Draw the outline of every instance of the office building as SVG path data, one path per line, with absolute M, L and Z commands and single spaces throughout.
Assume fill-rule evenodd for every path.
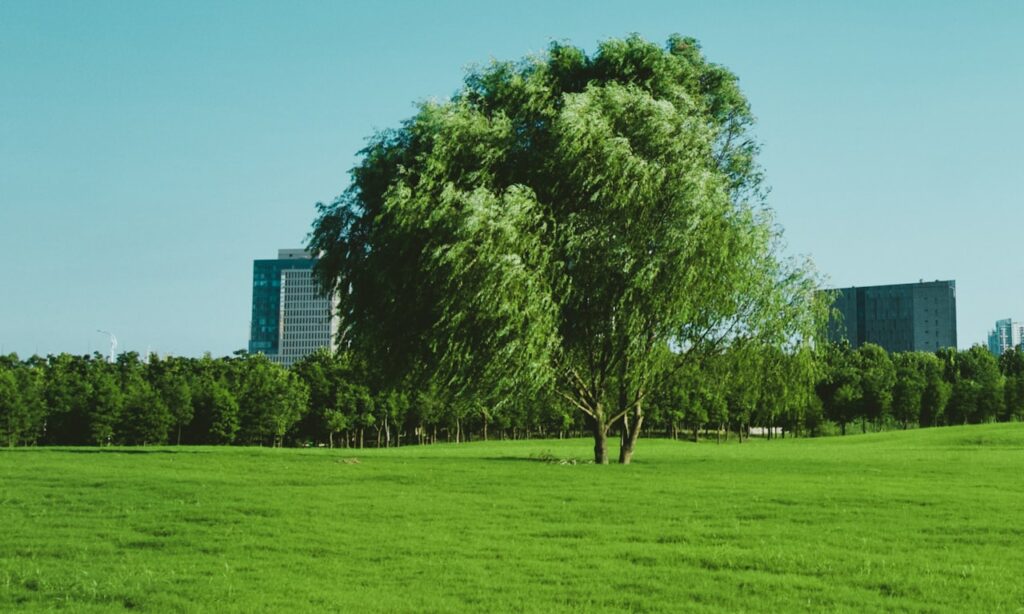
M 996 356 L 1000 356 L 1008 350 L 1012 349 L 1021 345 L 1024 340 L 1024 323 L 1016 322 L 1011 319 L 1005 319 L 996 321 L 994 330 L 988 334 L 988 346 L 990 351 Z
M 845 288 L 834 290 L 834 311 L 829 323 L 829 338 L 834 341 L 845 338 L 854 349 L 865 343 L 875 343 L 890 352 L 911 351 L 933 351 L 946 347 L 956 347 L 957 343 L 955 280 L 891 285 Z
M 276 363 L 289 366 L 321 347 L 333 347 L 337 329 L 336 303 L 319 294 L 312 270 L 315 260 L 306 251 L 297 249 L 282 249 L 275 260 L 255 260 L 253 270 L 253 292 L 251 330 L 249 345 L 249 353 L 263 353 Z

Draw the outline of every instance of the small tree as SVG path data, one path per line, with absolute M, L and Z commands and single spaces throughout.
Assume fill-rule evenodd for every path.
M 111 372 L 108 365 L 103 362 L 95 362 L 91 365 L 90 374 L 89 419 L 90 427 L 90 437 L 93 444 L 102 446 L 111 444 L 115 436 L 115 431 L 131 427 L 130 421 L 125 422 L 123 414 L 125 399 L 115 374 Z M 145 383 L 140 380 L 131 385 L 141 386 Z M 130 392 L 135 392 L 133 387 Z
M 375 418 L 373 414 L 373 399 L 368 388 L 362 385 L 348 382 L 339 387 L 336 400 L 336 407 L 347 419 L 352 428 L 356 429 L 356 436 L 358 447 L 362 448 L 364 440 L 364 429 L 375 424 Z
M 240 425 L 239 415 L 240 411 L 237 401 L 228 388 L 220 382 L 214 382 L 211 389 L 209 399 L 212 422 L 209 433 L 211 439 L 214 443 L 229 444 L 235 441 Z
M 951 384 L 944 378 L 945 366 L 943 362 L 938 356 L 931 354 L 921 354 L 920 359 L 925 381 L 925 387 L 922 393 L 919 422 L 921 426 L 937 426 L 943 419 L 952 391 Z
M 957 413 L 965 422 L 978 423 L 993 421 L 1003 413 L 1004 403 L 1004 378 L 1000 372 L 997 359 L 983 346 L 976 345 L 958 355 L 958 364 L 959 386 L 954 388 L 954 399 L 957 405 Z
M 173 420 L 172 416 L 160 395 L 147 382 L 141 382 L 126 394 L 119 437 L 124 443 L 137 445 L 158 444 L 163 444 L 167 442 L 167 436 Z
M 172 372 L 164 377 L 160 383 L 160 393 L 171 415 L 176 431 L 175 444 L 180 446 L 182 429 L 193 419 L 194 413 L 191 390 L 186 379 L 180 373 Z
M 12 371 L 0 367 L 0 423 L 9 447 L 15 446 L 24 427 L 26 413 L 26 409 L 21 400 L 18 390 L 16 378 Z
M 865 431 L 867 422 L 872 421 L 879 427 L 889 415 L 892 403 L 893 386 L 895 385 L 896 375 L 894 366 L 886 351 L 880 346 L 870 343 L 865 343 L 855 351 L 856 365 L 860 371 L 860 379 L 862 392 L 860 417 Z
M 848 344 L 840 343 L 827 346 L 824 357 L 825 367 L 816 388 L 819 397 L 822 403 L 825 416 L 839 425 L 841 434 L 846 435 L 846 425 L 855 420 L 860 414 L 863 396 L 861 381 L 861 373 L 856 364 L 854 355 Z
M 921 417 L 922 403 L 927 385 L 925 369 L 922 357 L 928 355 L 912 352 L 894 354 L 893 359 L 896 378 L 893 390 L 893 415 L 905 430 L 909 425 L 918 423 Z
M 1000 370 L 1005 378 L 1004 395 L 1004 412 L 1001 418 L 1008 421 L 1018 421 L 1024 419 L 1024 350 L 1019 346 L 1004 353 L 999 360 Z
M 334 434 L 343 432 L 349 428 L 350 421 L 346 415 L 339 410 L 335 409 L 330 409 L 325 413 L 326 425 L 329 437 L 329 445 L 332 450 L 334 447 Z

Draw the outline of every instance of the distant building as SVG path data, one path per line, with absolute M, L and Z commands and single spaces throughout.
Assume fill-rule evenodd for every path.
M 1016 322 L 1011 319 L 1005 319 L 996 321 L 994 330 L 988 334 L 988 346 L 990 351 L 996 356 L 1000 356 L 1008 350 L 1012 349 L 1021 345 L 1024 340 L 1024 323 Z
M 274 362 L 289 366 L 321 347 L 333 348 L 337 325 L 334 301 L 319 294 L 312 273 L 312 268 L 316 261 L 306 251 L 297 249 L 281 249 L 276 260 L 255 260 L 253 270 L 253 290 L 251 331 L 249 345 L 249 353 L 263 353 Z
M 835 293 L 834 305 L 839 317 L 830 317 L 829 338 L 834 341 L 846 339 L 854 349 L 865 343 L 875 343 L 890 352 L 915 351 L 933 351 L 946 347 L 957 347 L 955 280 L 892 285 L 844 288 L 831 291 Z

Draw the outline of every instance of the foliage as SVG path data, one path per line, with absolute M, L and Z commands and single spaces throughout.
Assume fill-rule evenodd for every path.
M 1024 348 L 1018 346 L 1002 354 L 999 360 L 1000 370 L 1005 377 L 1004 394 L 1004 411 L 1000 419 L 1018 421 L 1024 420 Z
M 317 352 L 287 370 L 260 356 L 188 359 L 122 355 L 114 365 L 101 356 L 0 357 L 0 435 L 3 445 L 151 445 L 156 443 L 262 445 L 389 447 L 450 441 L 592 436 L 592 424 L 551 388 L 497 405 L 489 396 L 459 395 L 433 382 L 420 387 L 414 378 L 391 383 L 351 350 L 339 353 Z M 808 346 L 802 343 L 786 349 L 754 340 L 724 346 L 700 359 L 663 346 L 652 359 L 658 364 L 645 405 L 644 434 L 676 438 L 682 428 L 698 439 L 702 430 L 720 439 L 734 432 L 745 441 L 752 426 L 782 436 L 846 433 L 848 424 L 860 423 L 866 431 L 1022 419 L 1024 353 L 1017 349 L 997 359 L 981 347 L 888 355 L 876 346 L 853 350 L 847 345 Z M 620 435 L 629 431 L 620 419 Z
M 855 353 L 855 361 L 860 372 L 861 394 L 862 407 L 860 414 L 863 421 L 871 421 L 878 425 L 889 416 L 892 402 L 892 392 L 896 376 L 892 361 L 884 349 L 875 344 L 865 343 L 858 348 Z
M 594 436 L 596 462 L 607 462 L 606 437 L 613 427 L 622 433 L 619 462 L 628 463 L 644 421 L 644 404 L 655 383 L 666 347 L 694 362 L 751 339 L 777 348 L 810 342 L 823 319 L 807 264 L 782 261 L 778 255 L 779 233 L 763 203 L 756 145 L 749 132 L 754 119 L 732 73 L 704 59 L 695 40 L 673 36 L 663 48 L 635 36 L 603 42 L 593 56 L 568 45 L 554 44 L 543 57 L 499 63 L 471 72 L 450 102 L 427 103 L 399 129 L 377 134 L 363 152 L 348 190 L 332 204 L 322 205 L 310 241 L 323 287 L 340 295 L 343 324 L 354 345 L 394 380 L 411 378 L 421 389 L 443 390 L 457 430 L 468 413 L 463 400 L 480 399 L 498 408 L 519 406 L 553 389 L 582 414 Z

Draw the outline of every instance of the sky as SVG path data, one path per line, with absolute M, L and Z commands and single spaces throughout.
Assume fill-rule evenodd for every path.
M 703 2 L 360 2 L 75 2 L 0 0 L 0 353 L 106 352 L 105 329 L 117 334 L 121 350 L 190 356 L 225 355 L 248 345 L 253 259 L 274 258 L 278 248 L 301 247 L 315 217 L 315 203 L 340 195 L 366 138 L 415 114 L 417 102 L 451 97 L 469 67 L 543 52 L 551 41 L 566 41 L 592 52 L 600 41 L 633 33 L 661 42 L 674 32 L 699 39 L 708 58 L 735 72 L 754 110 L 771 205 L 785 233 L 788 254 L 809 256 L 830 287 L 956 279 L 959 346 L 981 343 L 997 318 L 1024 318 L 1024 259 L 1022 255 L 1024 136 L 1024 4 L 1016 1 Z

